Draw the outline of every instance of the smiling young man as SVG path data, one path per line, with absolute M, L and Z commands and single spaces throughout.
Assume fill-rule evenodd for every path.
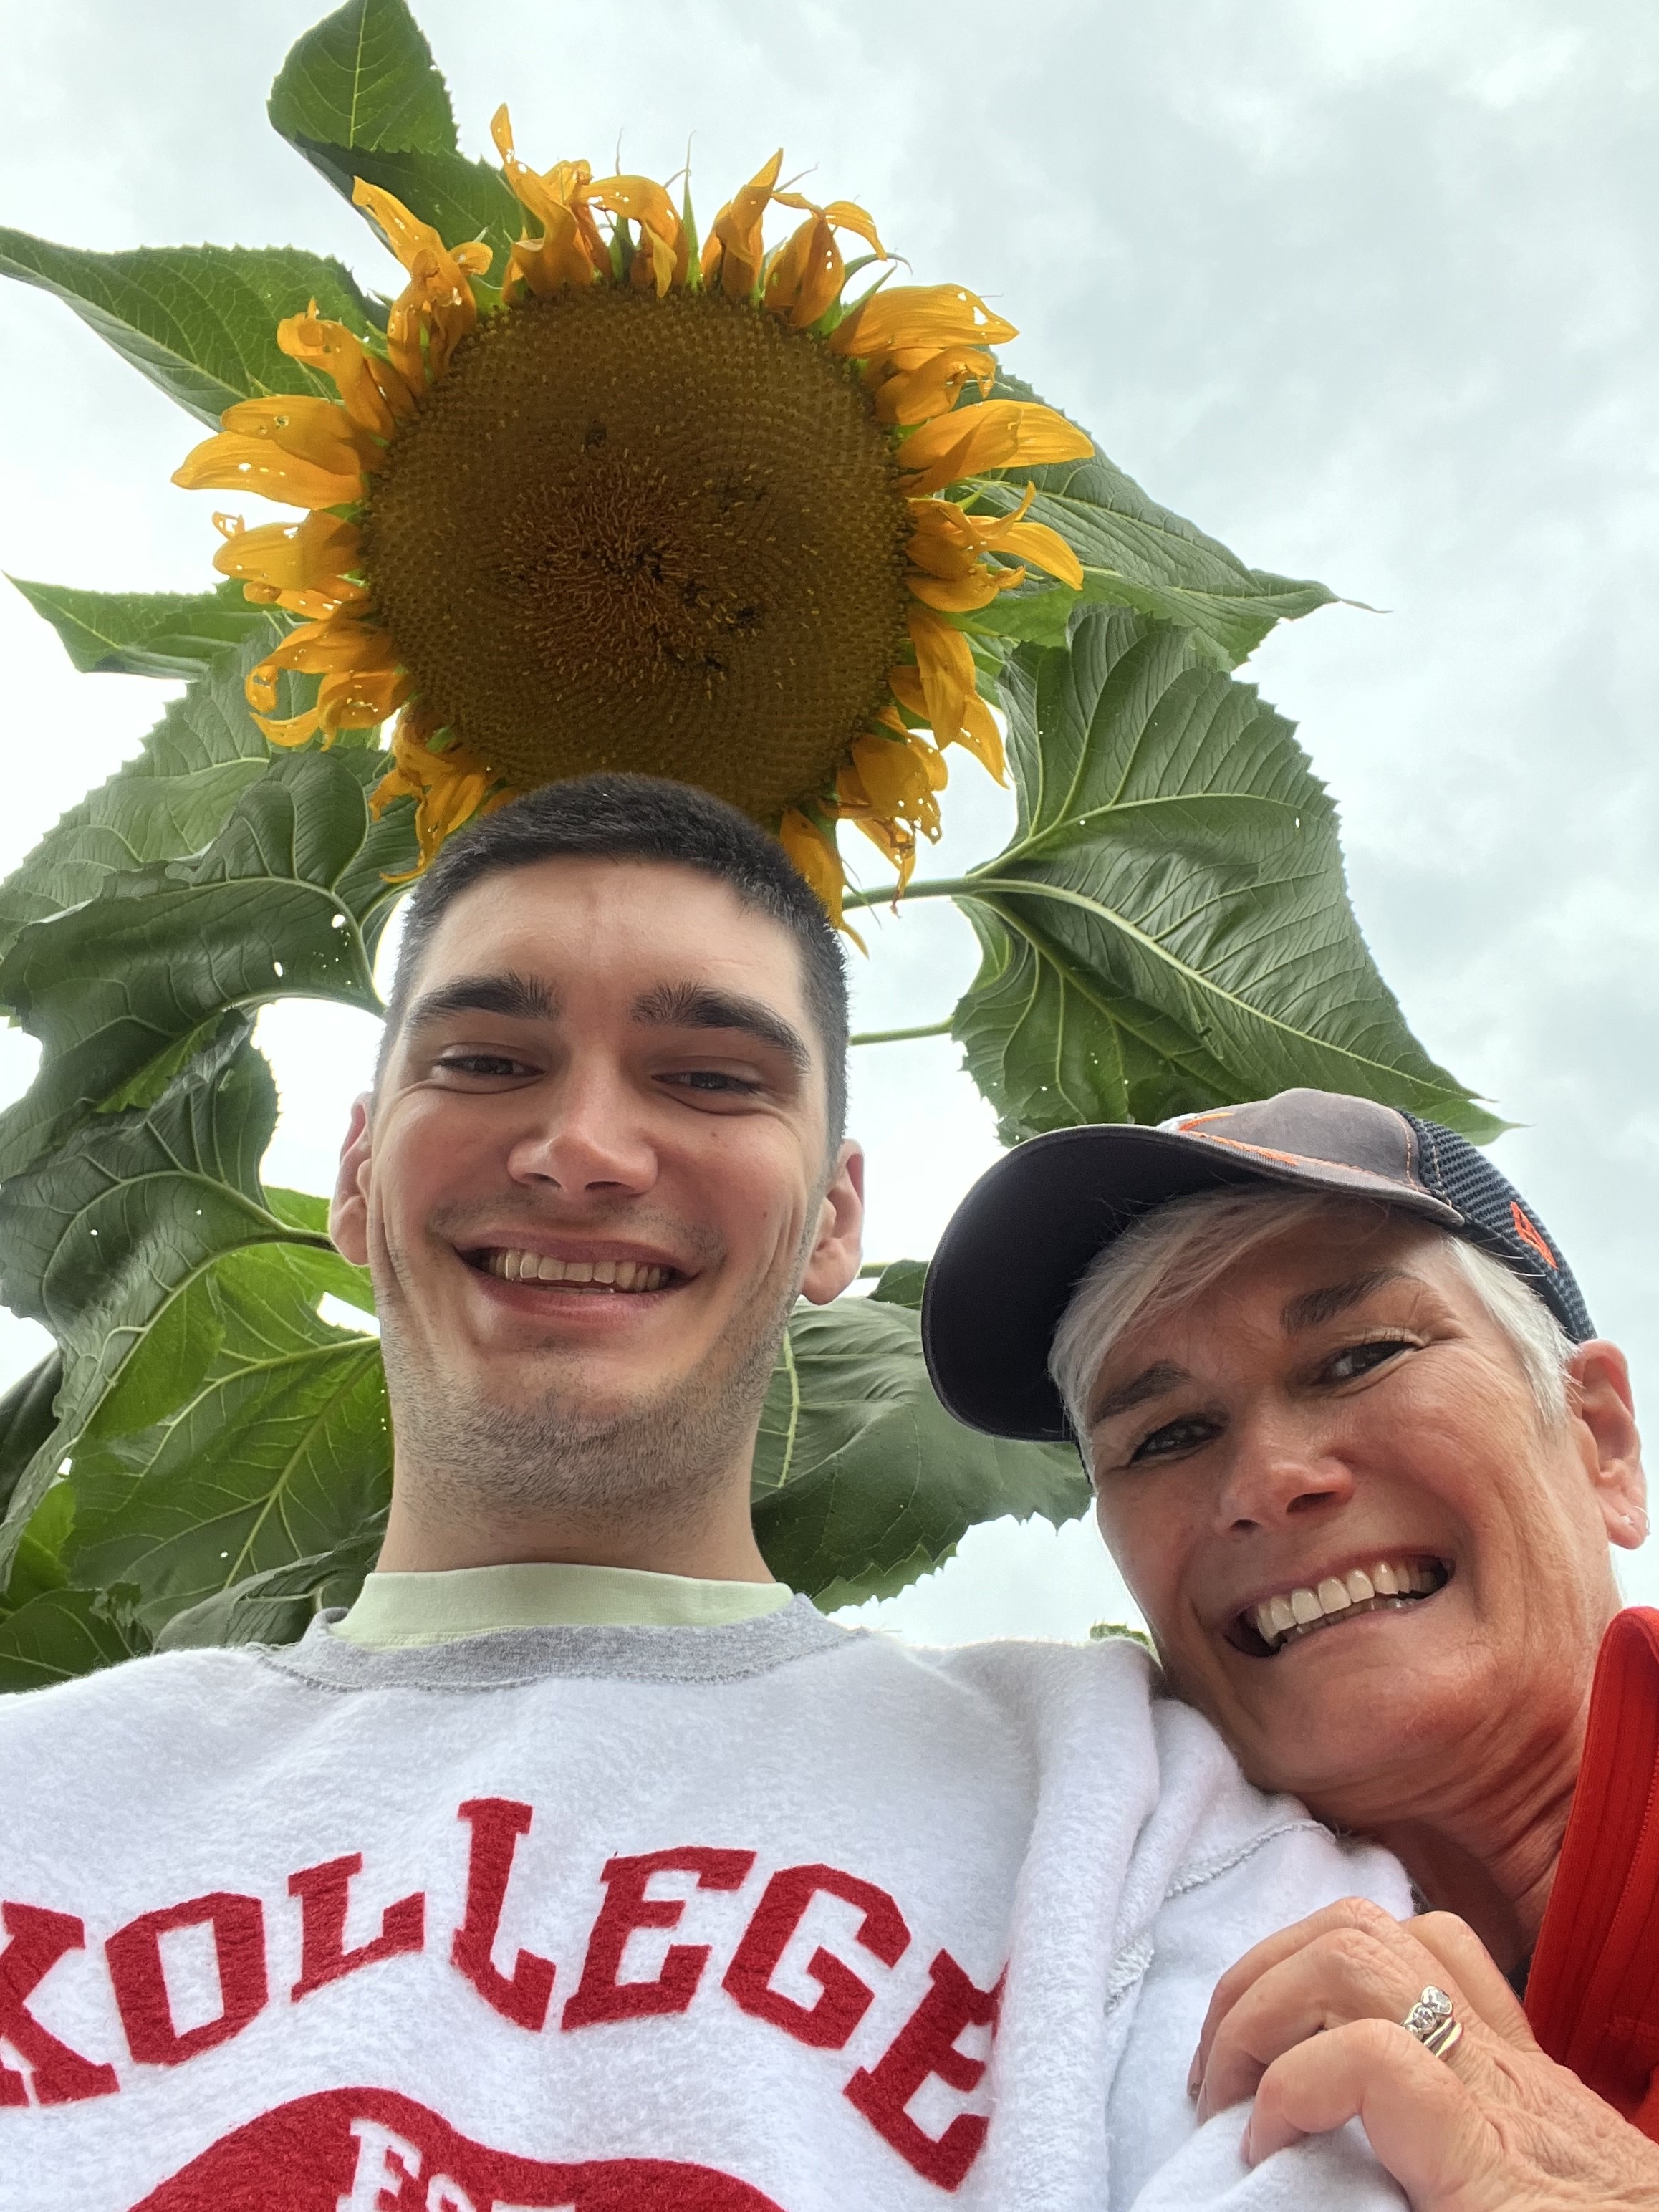
M 1455 1133 L 1364 1100 L 1300 1090 L 1152 1128 L 1081 1128 L 1034 1141 L 992 1170 L 957 1213 L 931 1270 L 924 1326 L 936 1385 L 957 1415 L 1004 1435 L 1078 1434 L 1093 1476 L 1100 1527 L 1152 1628 L 1170 1686 L 1211 1718 L 1261 1787 L 1293 1792 L 1335 1828 L 1389 1844 L 1437 1915 L 1404 1929 L 1360 1901 L 1313 1917 L 1253 1950 L 1218 1988 L 1193 2069 L 1200 2117 L 1255 2092 L 1252 2154 L 1358 2115 L 1419 2212 L 1659 2204 L 1659 2154 L 1607 2106 L 1659 2140 L 1659 1613 L 1623 1613 L 1608 1547 L 1639 1545 L 1648 1523 L 1626 1362 L 1593 1328 L 1565 1258 L 1504 1176 Z M 994 1253 L 998 1296 L 988 1314 L 982 1285 Z M 1530 2030 L 1501 1977 L 1526 1994 Z
M 635 778 L 599 777 L 536 793 L 452 841 L 414 894 L 375 1090 L 353 1113 L 334 1207 L 340 1249 L 374 1272 L 395 1437 L 392 1498 L 381 1561 L 349 1613 L 321 1615 L 297 1647 L 171 1653 L 0 1705 L 0 2206 L 43 2212 L 910 2212 L 948 2200 L 999 2212 L 1275 2212 L 1397 2202 L 1363 2149 L 1321 2143 L 1247 2172 L 1236 2117 L 1195 2129 L 1182 2073 L 1214 1978 L 1248 1943 L 1357 1887 L 1401 1908 L 1405 1887 L 1382 1853 L 1345 1851 L 1296 1807 L 1261 1798 L 1196 1714 L 1151 1696 L 1145 1656 L 1129 1642 L 918 1651 L 836 1625 L 772 1580 L 749 1523 L 750 1468 L 766 1388 L 793 1301 L 836 1297 L 858 1270 L 861 1160 L 844 1135 L 846 984 L 834 933 L 775 842 L 711 798 Z

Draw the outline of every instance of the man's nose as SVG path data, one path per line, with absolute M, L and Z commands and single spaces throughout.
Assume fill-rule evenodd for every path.
M 622 1073 L 596 1060 L 585 1063 L 578 1058 L 538 1097 L 537 1119 L 516 1137 L 508 1153 L 508 1170 L 516 1181 L 574 1196 L 588 1193 L 637 1194 L 650 1188 L 657 1176 L 657 1158 L 635 1097 Z
M 1283 1526 L 1332 1510 L 1353 1498 L 1355 1485 L 1352 1469 L 1297 1421 L 1263 1414 L 1242 1421 L 1233 1430 L 1231 1458 L 1216 1503 L 1216 1523 L 1220 1532 Z

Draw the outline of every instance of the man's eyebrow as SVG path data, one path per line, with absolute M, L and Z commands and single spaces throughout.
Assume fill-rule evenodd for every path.
M 1391 1282 L 1408 1279 L 1406 1271 L 1396 1267 L 1382 1267 L 1356 1276 L 1346 1281 L 1306 1292 L 1289 1300 L 1281 1310 L 1281 1327 L 1285 1334 L 1295 1334 L 1316 1328 L 1359 1304 L 1376 1290 Z
M 1159 1360 L 1101 1398 L 1089 1411 L 1088 1425 L 1091 1429 L 1106 1420 L 1125 1413 L 1188 1378 L 1189 1371 L 1172 1362 Z
M 512 970 L 460 976 L 420 996 L 410 1009 L 405 1025 L 411 1030 L 441 1021 L 458 1014 L 477 1012 L 527 1021 L 556 1019 L 562 1010 L 558 995 L 544 983 Z
M 736 1031 L 785 1054 L 799 1072 L 805 1073 L 811 1066 L 811 1055 L 805 1040 L 790 1023 L 761 1001 L 744 994 L 727 993 L 697 982 L 654 986 L 635 1000 L 631 1011 L 635 1021 L 655 1026 Z

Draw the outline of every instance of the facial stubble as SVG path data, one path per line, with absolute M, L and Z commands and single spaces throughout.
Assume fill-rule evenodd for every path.
M 770 1296 L 744 1294 L 735 1299 L 717 1351 L 682 1376 L 619 1407 L 595 1411 L 586 1398 L 580 1357 L 560 1360 L 558 1377 L 534 1401 L 513 1404 L 422 1358 L 401 1285 L 381 1293 L 382 1345 L 396 1432 L 399 1479 L 417 1512 L 445 1520 L 531 1521 L 551 1516 L 601 1526 L 641 1523 L 672 1527 L 696 1522 L 730 1478 L 735 1461 L 746 1456 L 810 1248 L 815 1206 L 787 1281 Z M 713 1248 L 699 1256 L 710 1264 L 721 1255 Z

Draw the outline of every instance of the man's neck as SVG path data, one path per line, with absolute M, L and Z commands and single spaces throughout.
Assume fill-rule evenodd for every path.
M 705 1502 L 702 1511 L 681 1522 L 656 1518 L 597 1517 L 551 1512 L 493 1515 L 481 1509 L 461 1515 L 443 1509 L 418 1481 L 395 1475 L 392 1504 L 377 1572 L 432 1572 L 508 1565 L 549 1564 L 628 1569 L 702 1580 L 768 1583 L 775 1580 L 756 1542 L 750 1518 L 746 1474 L 741 1490 L 732 1487 Z

